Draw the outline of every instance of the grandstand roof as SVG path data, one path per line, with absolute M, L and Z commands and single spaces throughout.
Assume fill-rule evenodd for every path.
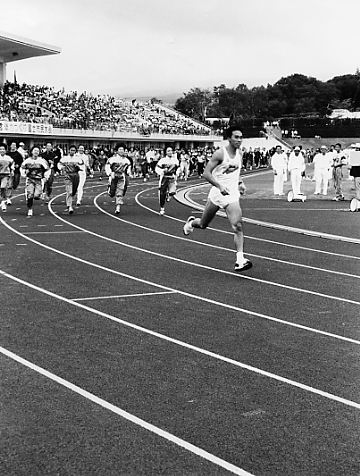
M 10 34 L 4 32 L 0 32 L 0 62 L 7 63 L 30 58 L 38 56 L 42 56 L 61 53 L 61 49 L 58 47 L 43 43 L 41 43 L 25 38 L 20 37 Z

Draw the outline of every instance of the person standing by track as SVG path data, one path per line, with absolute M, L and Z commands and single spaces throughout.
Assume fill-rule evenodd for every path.
M 236 250 L 236 260 L 234 270 L 238 272 L 244 271 L 253 267 L 251 261 L 244 257 L 243 247 L 244 245 L 244 238 L 242 222 L 242 212 L 240 204 L 240 195 L 244 194 L 246 189 L 240 177 L 240 172 L 242 165 L 242 155 L 240 148 L 242 141 L 242 132 L 238 126 L 232 126 L 227 129 L 226 134 L 228 141 L 227 145 L 215 151 L 205 169 L 203 176 L 212 186 L 209 193 L 207 202 L 201 218 L 189 217 L 183 228 L 183 232 L 186 236 L 193 232 L 195 228 L 206 229 L 220 208 L 224 209 L 234 232 L 234 242 Z
M 87 154 L 85 154 L 85 149 L 83 145 L 79 145 L 77 155 L 81 160 L 83 165 L 80 165 L 79 174 L 79 183 L 77 191 L 77 200 L 76 205 L 78 208 L 81 204 L 83 196 L 84 185 L 85 185 L 87 175 L 87 171 L 90 169 L 89 158 Z
M 179 161 L 174 153 L 172 147 L 167 147 L 166 150 L 165 156 L 160 159 L 157 165 L 155 170 L 159 177 L 159 198 L 160 210 L 159 214 L 164 216 L 165 212 L 165 203 L 167 199 L 169 200 L 176 192 L 176 183 L 177 173 L 179 166 Z
M 327 194 L 329 177 L 329 173 L 332 163 L 332 154 L 327 153 L 327 147 L 324 145 L 322 145 L 319 152 L 314 156 L 313 160 L 314 168 L 315 190 L 314 194 L 319 196 L 321 192 L 325 197 Z
M 275 196 L 284 196 L 284 182 L 286 177 L 287 171 L 287 156 L 280 145 L 277 145 L 274 153 L 271 158 L 271 166 L 273 170 L 274 175 L 274 179 L 273 190 Z
M 46 160 L 43 159 L 40 155 L 40 151 L 39 147 L 34 146 L 31 150 L 30 157 L 29 157 L 23 161 L 21 168 L 24 172 L 26 176 L 25 190 L 25 194 L 27 205 L 28 210 L 27 215 L 29 217 L 33 216 L 33 202 L 40 199 L 43 191 L 43 181 L 45 172 L 49 170 L 49 166 Z

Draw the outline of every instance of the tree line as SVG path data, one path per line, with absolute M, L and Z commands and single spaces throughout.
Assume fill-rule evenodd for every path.
M 275 120 L 285 117 L 324 117 L 334 109 L 341 108 L 352 110 L 360 109 L 360 72 L 358 69 L 355 74 L 348 74 L 334 77 L 326 82 L 300 74 L 295 74 L 282 78 L 273 85 L 261 86 L 249 88 L 243 83 L 234 88 L 229 88 L 224 84 L 208 89 L 194 88 L 184 94 L 175 102 L 175 109 L 197 120 L 203 121 L 207 118 L 230 118 L 231 121 L 252 119 Z

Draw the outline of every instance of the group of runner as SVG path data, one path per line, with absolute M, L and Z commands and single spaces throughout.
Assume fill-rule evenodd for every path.
M 234 233 L 234 239 L 236 251 L 235 271 L 243 271 L 250 268 L 253 264 L 243 255 L 243 244 L 244 240 L 240 202 L 240 194 L 245 193 L 245 187 L 240 177 L 240 172 L 242 164 L 242 154 L 240 150 L 242 139 L 242 133 L 238 127 L 234 126 L 227 130 L 228 145 L 216 150 L 209 159 L 203 173 L 203 177 L 212 185 L 206 206 L 201 218 L 189 217 L 183 228 L 184 235 L 189 235 L 196 228 L 205 229 L 221 207 L 225 210 Z M 41 152 L 39 147 L 35 146 L 31 149 L 29 157 L 22 161 L 21 165 L 17 165 L 14 159 L 7 153 L 5 145 L 0 144 L 0 168 L 1 208 L 5 212 L 7 205 L 11 203 L 11 191 L 13 187 L 15 172 L 26 177 L 25 184 L 25 193 L 28 217 L 33 216 L 34 201 L 43 198 L 50 199 L 54 174 L 54 165 L 45 151 Z M 82 146 L 70 145 L 68 154 L 63 156 L 56 166 L 64 178 L 67 210 L 70 215 L 74 213 L 73 202 L 76 196 L 76 206 L 80 206 L 82 197 L 83 189 L 89 167 L 89 159 Z M 113 155 L 106 162 L 105 171 L 108 176 L 108 193 L 111 197 L 115 197 L 115 213 L 119 215 L 131 174 L 131 163 L 125 152 L 125 146 L 121 143 L 116 149 Z M 164 156 L 157 162 L 155 170 L 159 177 L 159 193 L 160 215 L 165 215 L 165 203 L 176 193 L 176 183 L 181 167 L 180 161 L 172 147 L 167 147 Z

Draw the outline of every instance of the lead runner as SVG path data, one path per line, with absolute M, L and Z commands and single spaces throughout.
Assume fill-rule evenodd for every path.
M 240 204 L 240 195 L 244 194 L 246 189 L 240 176 L 240 172 L 242 163 L 242 154 L 239 150 L 242 142 L 242 132 L 238 126 L 231 126 L 226 131 L 226 137 L 228 141 L 228 145 L 215 151 L 205 169 L 203 176 L 212 186 L 209 193 L 207 202 L 201 218 L 189 217 L 183 228 L 184 235 L 188 235 L 193 232 L 195 228 L 206 229 L 219 209 L 223 208 L 234 232 L 234 240 L 236 251 L 236 260 L 234 270 L 238 272 L 244 271 L 252 267 L 251 261 L 245 258 L 243 252 L 243 247 L 244 239 L 242 221 L 242 212 Z

